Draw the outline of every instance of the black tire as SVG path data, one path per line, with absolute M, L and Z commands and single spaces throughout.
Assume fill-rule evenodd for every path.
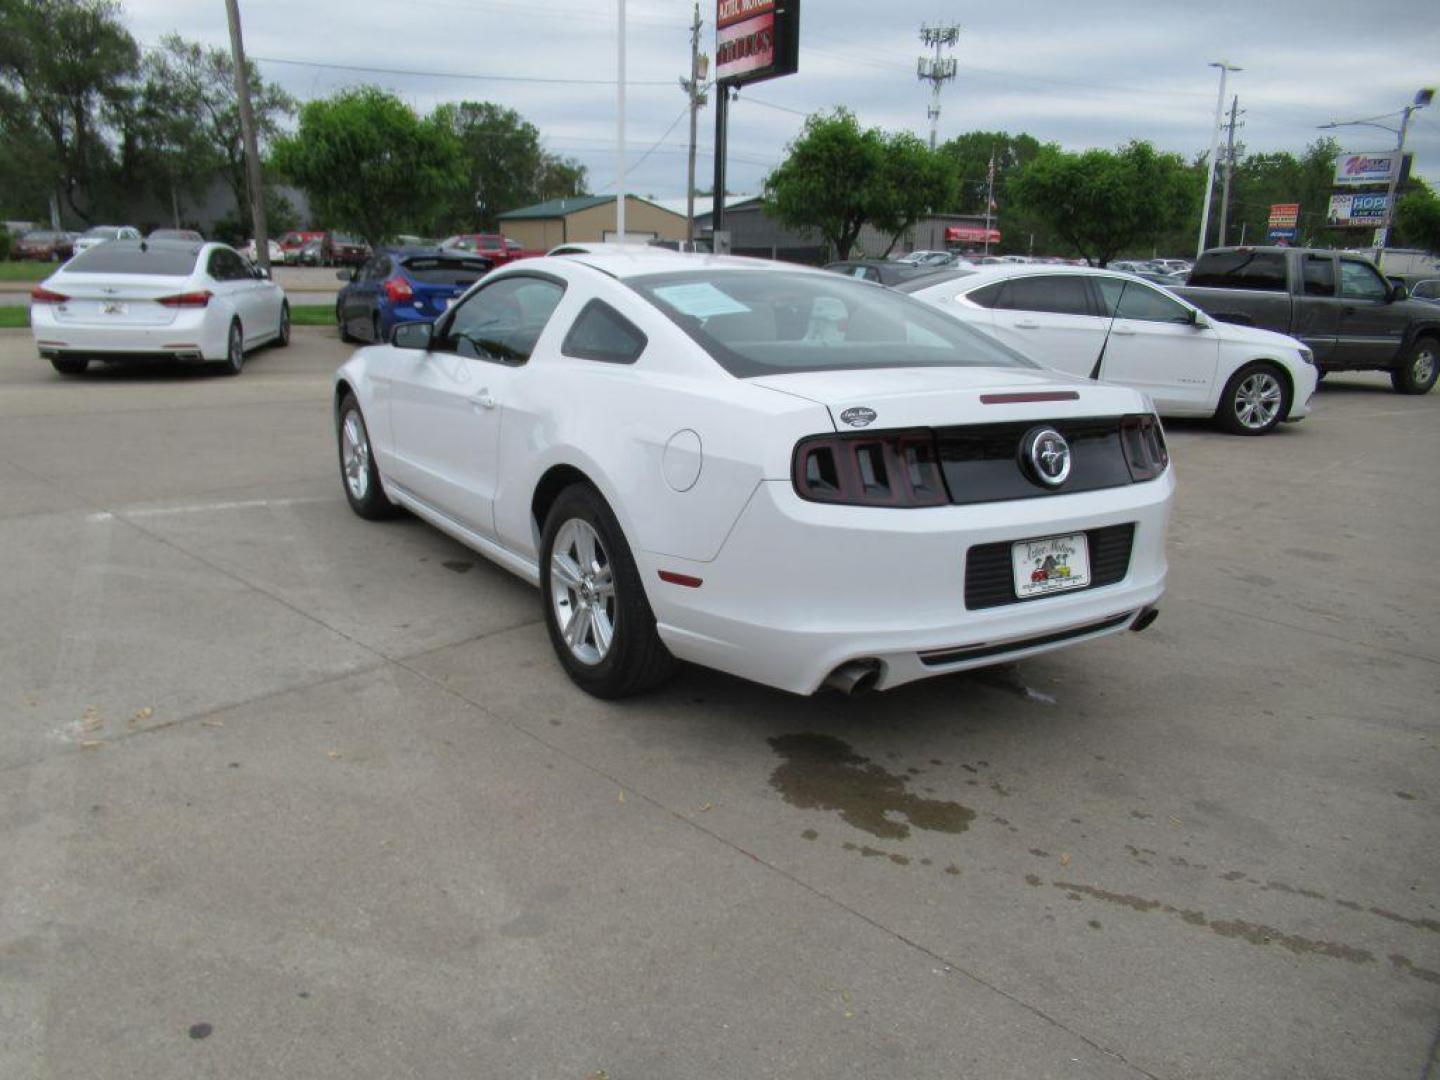
M 82 357 L 52 357 L 50 362 L 57 373 L 68 376 L 76 376 L 84 374 L 89 364 L 88 358 Z
M 1273 430 L 1288 414 L 1291 392 L 1288 381 L 1280 368 L 1270 362 L 1258 361 L 1243 366 L 1228 381 L 1222 394 L 1215 418 L 1223 429 L 1233 434 L 1251 436 L 1264 435 Z
M 234 319 L 231 324 L 227 336 L 227 357 L 218 366 L 221 373 L 228 376 L 235 376 L 241 373 L 245 362 L 243 329 L 239 319 Z
M 396 516 L 398 509 L 387 498 L 369 441 L 368 429 L 354 393 L 346 392 L 336 413 L 337 450 L 343 490 L 351 508 L 359 516 L 368 520 L 382 520 Z M 355 427 L 349 432 L 351 438 L 359 438 L 353 445 L 360 450 L 359 460 L 350 455 L 351 445 L 347 444 L 347 425 L 353 417 Z
M 280 348 L 286 347 L 290 344 L 291 332 L 291 314 L 288 302 L 282 302 L 282 306 L 279 329 L 274 345 Z
M 336 319 L 338 331 L 340 339 L 343 343 L 354 343 L 358 340 L 350 333 L 340 305 L 337 302 L 336 311 Z
M 1426 335 L 1417 338 L 1407 351 L 1400 367 L 1391 371 L 1392 386 L 1396 392 L 1409 395 L 1421 395 L 1427 393 L 1435 384 L 1440 373 L 1440 341 L 1433 337 Z
M 572 680 L 584 691 L 603 700 L 632 696 L 658 686 L 672 675 L 678 664 L 662 643 L 631 551 L 615 516 L 599 493 L 587 484 L 575 484 L 563 491 L 554 503 L 545 522 L 540 555 L 542 603 L 547 629 L 558 659 Z M 576 651 L 598 649 L 594 636 L 594 622 L 587 620 L 576 649 L 566 642 L 557 607 L 552 563 L 556 555 L 557 539 L 571 534 L 567 527 L 578 522 L 589 528 L 598 539 L 601 573 L 608 566 L 612 596 L 597 601 L 613 629 L 608 647 L 598 659 L 587 662 Z M 569 620 L 579 620 L 580 592 L 568 590 L 562 601 L 570 608 Z

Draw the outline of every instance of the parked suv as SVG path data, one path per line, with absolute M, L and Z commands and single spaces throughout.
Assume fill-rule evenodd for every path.
M 1408 298 L 1405 287 L 1387 280 L 1369 259 L 1343 252 L 1319 249 L 1272 247 L 1233 247 L 1208 250 L 1199 259 L 1189 277 L 1189 285 L 1172 290 L 1217 319 L 1277 331 L 1300 339 L 1312 350 L 1320 374 L 1341 370 L 1387 370 L 1397 393 L 1422 394 L 1430 391 L 1440 371 L 1440 314 L 1435 305 Z

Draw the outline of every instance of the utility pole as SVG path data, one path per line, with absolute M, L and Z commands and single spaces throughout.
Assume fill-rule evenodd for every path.
M 617 6 L 618 26 L 617 77 L 617 206 L 616 223 L 618 242 L 623 250 L 626 242 L 626 166 L 625 143 L 625 94 L 626 72 L 626 0 L 618 0 Z
M 693 248 L 694 234 L 694 209 L 697 121 L 698 109 L 706 104 L 708 100 L 705 90 L 709 63 L 708 56 L 702 56 L 699 51 L 699 37 L 702 24 L 700 17 L 698 0 L 695 0 L 691 30 L 691 63 L 689 80 L 681 78 L 680 83 L 690 100 L 690 119 L 687 184 L 687 244 Z
M 1217 99 L 1211 147 L 1209 155 L 1205 193 L 1197 250 L 1197 259 L 1205 250 L 1218 151 L 1224 98 L 1228 73 L 1244 70 L 1224 60 L 1217 62 L 1211 62 L 1208 66 L 1220 68 L 1219 93 Z
M 1232 98 L 1229 122 L 1227 126 L 1227 141 L 1225 161 L 1225 171 L 1222 194 L 1219 228 L 1218 246 L 1224 246 L 1227 241 L 1227 232 L 1228 212 L 1235 159 L 1234 141 L 1236 128 L 1244 124 L 1237 124 L 1238 106 L 1238 94 Z
M 226 6 L 246 162 L 246 170 L 257 259 L 268 276 L 271 269 L 269 257 L 268 236 L 256 130 L 250 97 L 249 70 L 244 54 L 241 26 L 237 0 L 226 0 Z
M 917 78 L 931 83 L 931 101 L 927 113 L 930 123 L 929 147 L 933 151 L 936 145 L 938 122 L 940 114 L 940 92 L 944 83 L 955 78 L 957 70 L 957 61 L 953 58 L 941 58 L 942 47 L 952 47 L 956 44 L 961 27 L 957 24 L 934 26 L 923 24 L 920 31 L 920 37 L 924 45 L 934 49 L 934 56 L 917 58 Z

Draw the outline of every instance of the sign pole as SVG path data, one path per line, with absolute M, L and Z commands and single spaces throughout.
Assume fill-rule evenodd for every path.
M 716 82 L 715 113 L 716 117 L 712 213 L 712 253 L 716 251 L 715 240 L 724 228 L 725 173 L 726 168 L 729 86 Z

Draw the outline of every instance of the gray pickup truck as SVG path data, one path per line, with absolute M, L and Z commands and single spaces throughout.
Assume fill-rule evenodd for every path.
M 1407 298 L 1404 286 L 1389 282 L 1368 259 L 1328 250 L 1275 247 L 1233 247 L 1208 250 L 1198 259 L 1186 285 L 1172 290 L 1216 319 L 1278 331 L 1303 341 L 1312 351 L 1320 373 L 1348 370 L 1386 370 L 1399 393 L 1424 394 L 1435 384 L 1440 365 L 1440 310 L 1433 304 Z

